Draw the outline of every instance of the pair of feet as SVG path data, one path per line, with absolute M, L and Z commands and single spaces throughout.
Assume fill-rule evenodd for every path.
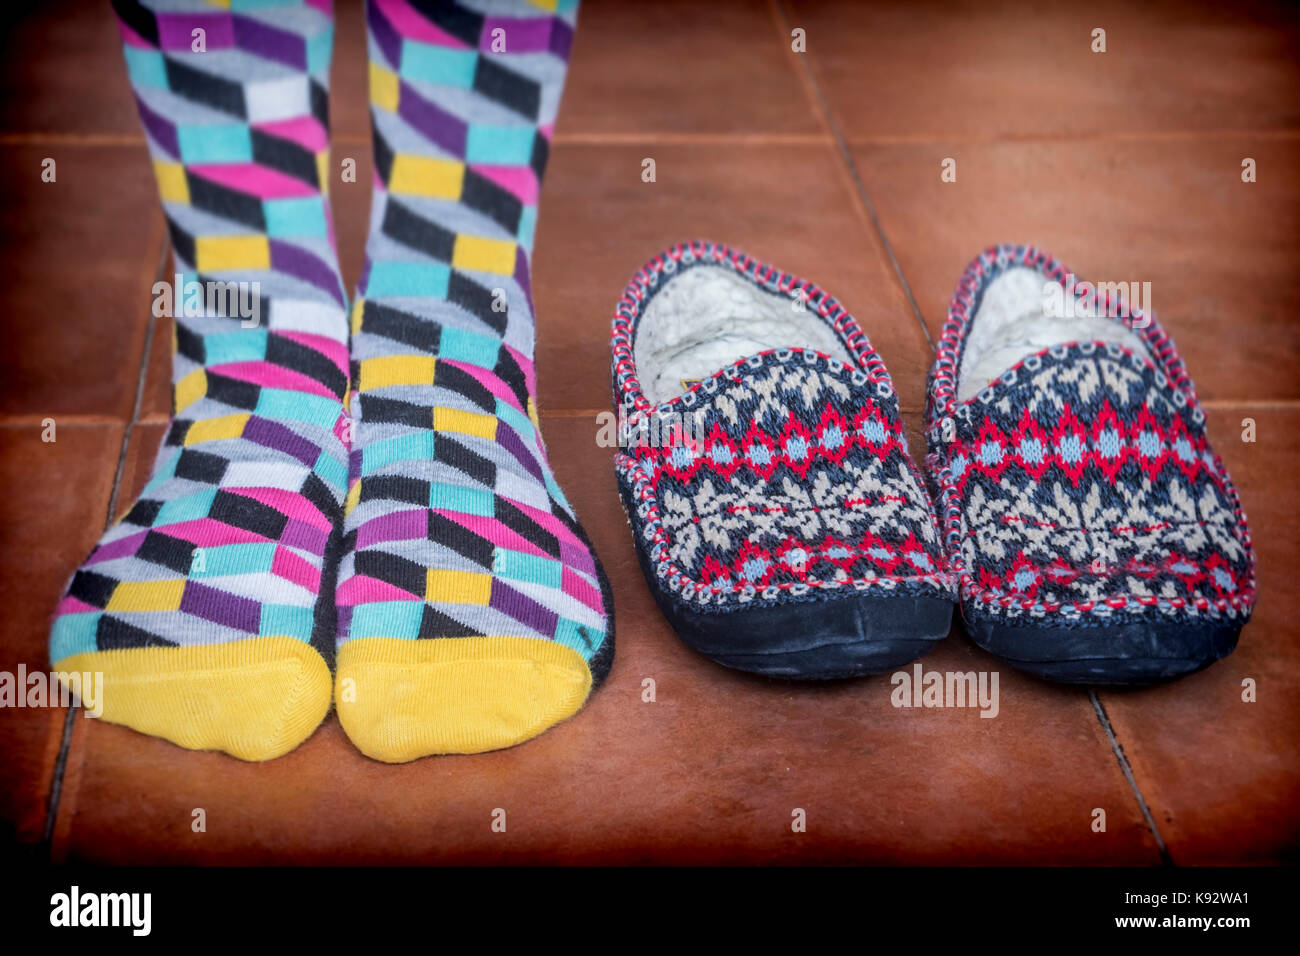
M 1208 446 L 1204 413 L 1171 340 L 1150 315 L 1128 306 L 1114 287 L 1079 282 L 1063 265 L 1030 246 L 995 246 L 973 260 L 957 286 L 928 384 L 925 474 L 910 457 L 889 372 L 851 315 L 822 288 L 718 244 L 698 241 L 670 248 L 639 271 L 618 305 L 613 329 L 613 375 L 625 447 L 615 458 L 619 486 L 645 576 L 664 614 L 686 642 L 721 664 L 777 677 L 832 678 L 883 672 L 917 658 L 948 633 L 955 601 L 973 641 L 1015 666 L 1052 680 L 1139 685 L 1188 674 L 1231 652 L 1255 601 L 1255 570 L 1249 530 L 1227 471 Z
M 331 3 L 314 0 L 218 6 L 194 0 L 115 0 L 127 67 L 156 174 L 180 279 L 175 299 L 174 418 L 144 494 L 75 574 L 53 623 L 50 658 L 57 671 L 102 673 L 102 718 L 188 746 L 260 761 L 286 753 L 311 734 L 335 701 L 344 730 L 365 754 L 390 762 L 518 744 L 577 711 L 613 658 L 612 601 L 597 559 L 552 474 L 535 404 L 530 256 L 537 202 L 574 33 L 576 2 L 564 0 L 546 9 L 511 0 L 373 0 L 366 6 L 375 187 L 365 267 L 350 310 L 338 268 L 328 183 L 361 188 L 329 155 L 329 75 L 333 30 Z

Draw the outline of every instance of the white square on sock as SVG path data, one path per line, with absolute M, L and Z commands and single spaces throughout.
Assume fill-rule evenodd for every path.
M 250 124 L 255 124 L 279 121 L 309 115 L 311 111 L 309 81 L 306 76 L 290 76 L 281 79 L 252 82 L 245 86 L 246 107 Z
M 348 333 L 347 315 L 339 306 L 305 300 L 292 300 L 280 298 L 272 298 L 268 326 L 271 330 L 301 332 L 325 336 L 340 342 L 346 342 Z
M 545 487 L 531 476 L 521 477 L 499 467 L 497 474 L 495 492 L 500 495 L 516 502 L 528 505 L 542 511 L 550 513 L 550 501 Z

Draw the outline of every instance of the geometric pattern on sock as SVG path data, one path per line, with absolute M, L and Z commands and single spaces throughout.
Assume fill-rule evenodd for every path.
M 59 608 L 51 640 L 52 661 L 99 650 L 211 645 L 257 637 L 291 638 L 332 654 L 332 620 L 317 613 L 332 591 L 346 476 L 347 322 L 326 197 L 328 74 L 332 27 L 327 4 L 287 2 L 232 12 L 201 3 L 115 1 L 129 74 L 161 194 L 181 283 L 174 291 L 174 417 L 143 495 L 121 522 L 107 532 L 73 580 Z M 193 30 L 203 29 L 207 50 L 193 51 Z
M 574 3 L 554 15 L 522 10 L 502 17 L 481 4 L 422 4 L 377 0 L 369 5 L 370 78 L 376 173 L 367 260 L 352 313 L 355 434 L 338 594 L 340 648 L 354 638 L 536 638 L 569 647 L 588 663 L 596 682 L 603 678 L 612 651 L 609 596 L 593 551 L 553 475 L 537 425 L 529 260 L 537 201 L 573 32 Z M 494 36 L 504 41 L 507 52 L 493 52 Z

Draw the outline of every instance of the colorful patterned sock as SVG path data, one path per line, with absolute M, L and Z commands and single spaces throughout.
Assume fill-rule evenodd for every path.
M 518 3 L 424 3 L 372 0 L 368 8 L 376 182 L 366 266 L 352 313 L 355 440 L 339 586 L 338 710 L 346 732 L 368 756 L 395 762 L 435 753 L 477 752 L 518 744 L 575 713 L 608 669 L 613 651 L 611 594 L 592 550 L 552 474 L 538 428 L 533 360 L 534 321 L 529 282 L 529 259 L 538 193 L 567 66 L 577 4 L 562 1 L 555 16 Z
M 197 749 L 217 749 L 251 761 L 279 756 L 303 741 L 325 717 L 331 699 L 332 590 L 346 477 L 347 320 L 325 187 L 327 163 L 327 75 L 333 35 L 328 0 L 235 3 L 228 12 L 195 0 L 116 0 L 128 68 L 153 161 L 182 282 L 175 299 L 174 417 L 143 495 L 119 524 L 107 532 L 74 578 L 56 613 L 50 657 L 60 670 L 104 672 L 104 718 Z

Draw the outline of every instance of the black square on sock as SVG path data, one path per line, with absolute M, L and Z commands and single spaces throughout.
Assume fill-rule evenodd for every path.
M 195 547 L 192 543 L 155 531 L 151 531 L 146 534 L 145 538 L 137 552 L 137 558 L 166 567 L 178 573 L 188 574 L 192 564 Z
M 210 518 L 273 540 L 278 540 L 288 523 L 288 517 L 278 511 L 251 498 L 233 494 L 224 490 L 218 490 L 209 511 Z
M 540 548 L 550 556 L 558 558 L 560 554 L 558 539 L 521 510 L 506 499 L 496 495 L 495 504 L 495 517 L 526 540 Z
M 266 227 L 263 202 L 260 198 L 242 193 L 198 175 L 187 168 L 185 172 L 191 204 L 194 208 L 233 220 L 256 230 L 265 231 Z
M 388 200 L 382 227 L 383 233 L 394 240 L 442 262 L 451 262 L 456 235 L 439 225 L 421 217 L 390 196 Z
M 208 397 L 229 406 L 243 410 L 251 411 L 257 407 L 261 394 L 261 386 L 208 371 L 206 375 L 207 386 L 206 393 Z
M 459 637 L 472 637 L 483 636 L 480 632 L 436 609 L 426 603 L 424 608 L 420 627 L 417 637 L 421 639 L 429 639 Z
M 464 175 L 461 200 L 470 208 L 483 213 L 496 222 L 513 235 L 517 232 L 524 204 L 515 196 L 485 177 L 475 172 L 471 169 L 467 169 Z
M 314 471 L 309 473 L 300 490 L 300 494 L 314 505 L 321 514 L 332 522 L 336 522 L 340 516 L 340 505 L 331 490 Z
M 478 407 L 489 413 L 496 413 L 496 397 L 478 380 L 464 370 L 456 366 L 444 363 L 436 368 L 435 387 L 447 390 L 468 400 Z
M 402 311 L 367 300 L 363 308 L 362 331 L 415 347 L 427 353 L 436 354 L 440 343 L 440 326 L 436 323 Z
M 504 336 L 509 312 L 505 309 L 498 311 L 493 308 L 496 298 L 493 292 L 457 271 L 453 271 L 450 277 L 448 291 L 448 300 L 483 321 L 499 336 Z
M 310 151 L 292 141 L 271 135 L 261 130 L 253 129 L 251 133 L 253 161 L 272 168 L 319 189 L 318 170 L 315 155 Z
M 139 499 L 123 519 L 122 522 L 144 527 L 152 527 L 162 506 L 162 501 L 144 499 Z
M 84 570 L 77 570 L 69 588 L 69 595 L 89 605 L 99 608 L 103 608 L 107 605 L 118 582 L 114 579 L 107 576 Z
M 228 460 L 219 456 L 186 448 L 182 451 L 178 460 L 175 473 L 177 477 L 212 485 L 219 485 L 229 465 Z
M 435 439 L 437 460 L 460 471 L 469 477 L 490 489 L 495 488 L 496 468 L 494 463 L 479 455 L 446 434 L 440 434 Z
M 179 446 L 183 445 L 189 429 L 193 424 L 192 420 L 174 419 L 166 438 L 164 444 L 168 446 Z
M 479 56 L 473 84 L 473 89 L 531 120 L 536 120 L 540 107 L 541 87 L 536 81 L 516 73 L 500 65 L 487 56 Z
M 246 108 L 243 88 L 240 83 L 195 69 L 175 59 L 164 57 L 165 71 L 169 89 L 176 95 L 213 108 L 242 119 L 246 118 Z
M 397 501 L 427 507 L 430 499 L 430 482 L 420 479 L 397 475 L 377 475 L 361 479 L 360 501 L 383 500 Z
M 380 551 L 369 550 L 357 552 L 355 559 L 356 572 L 385 582 L 406 592 L 423 597 L 426 590 L 427 573 L 424 566 L 401 557 Z
M 178 646 L 176 642 L 165 639 L 135 626 L 105 614 L 99 621 L 97 627 L 96 641 L 98 650 L 111 650 L 147 647 L 161 647 Z
M 427 20 L 472 48 L 478 48 L 485 21 L 484 16 L 476 11 L 447 0 L 411 0 L 411 4 Z
M 494 562 L 494 544 L 444 516 L 433 511 L 428 511 L 429 539 L 435 543 L 440 544 L 481 566 L 486 570 L 491 570 Z

